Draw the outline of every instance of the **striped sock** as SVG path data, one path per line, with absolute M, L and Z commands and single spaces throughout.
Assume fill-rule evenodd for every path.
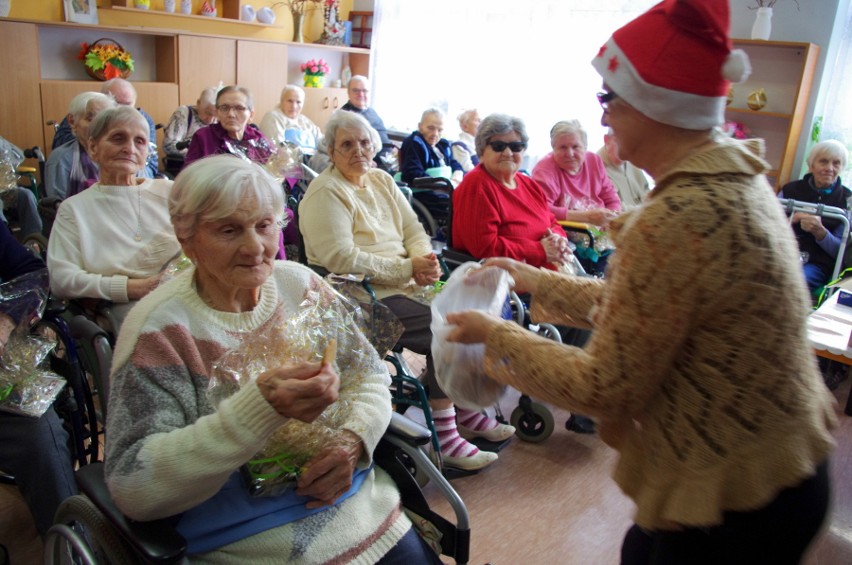
M 476 446 L 468 442 L 458 434 L 455 417 L 455 409 L 451 407 L 445 410 L 437 410 L 432 412 L 433 419 L 435 427 L 437 433 L 442 455 L 452 457 L 469 457 L 477 454 L 479 450 Z
M 487 431 L 498 427 L 498 422 L 481 411 L 470 410 L 458 408 L 458 424 L 468 429 L 476 431 Z

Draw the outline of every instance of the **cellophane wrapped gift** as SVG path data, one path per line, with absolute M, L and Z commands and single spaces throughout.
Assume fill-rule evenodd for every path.
M 228 352 L 214 364 L 208 395 L 214 406 L 267 371 L 291 363 L 322 361 L 325 353 L 336 346 L 336 337 L 357 331 L 361 324 L 359 308 L 354 303 L 325 285 L 309 291 L 295 314 L 274 319 L 264 325 L 265 330 L 248 336 L 240 346 Z M 251 496 L 279 496 L 294 487 L 305 465 L 321 448 L 350 443 L 341 432 L 341 426 L 347 420 L 352 408 L 351 403 L 339 398 L 310 424 L 291 418 L 271 436 L 264 447 L 241 468 Z
M 448 342 L 447 337 L 455 328 L 446 321 L 447 314 L 468 310 L 477 310 L 505 318 L 510 317 L 509 295 L 512 279 L 506 270 L 495 268 L 482 269 L 478 262 L 467 262 L 455 269 L 441 291 L 432 302 L 432 352 L 436 377 L 442 389 L 459 407 L 475 410 L 484 409 L 496 403 L 505 391 L 505 386 L 489 378 L 485 372 L 484 366 L 485 344 L 465 344 Z M 469 271 L 476 271 L 470 276 Z
M 12 312 L 21 320 L 10 337 L 0 362 L 0 410 L 27 416 L 40 417 L 52 404 L 66 383 L 65 379 L 44 368 L 49 354 L 55 347 L 55 342 L 46 337 L 29 334 L 30 328 L 42 315 L 47 302 L 46 268 L 16 278 L 0 285 L 0 299 L 6 312 Z

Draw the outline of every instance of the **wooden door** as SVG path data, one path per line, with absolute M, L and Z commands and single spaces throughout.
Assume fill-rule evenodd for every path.
M 178 37 L 178 62 L 179 104 L 195 104 L 201 91 L 207 87 L 215 87 L 221 82 L 223 86 L 232 85 L 237 82 L 236 69 L 236 40 L 232 39 L 216 38 L 184 35 Z

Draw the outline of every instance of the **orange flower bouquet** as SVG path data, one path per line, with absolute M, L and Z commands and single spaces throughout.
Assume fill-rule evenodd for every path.
M 77 59 L 84 61 L 86 72 L 93 78 L 100 80 L 109 80 L 115 78 L 127 78 L 134 69 L 134 62 L 129 52 L 114 40 L 102 38 L 91 44 L 82 43 Z

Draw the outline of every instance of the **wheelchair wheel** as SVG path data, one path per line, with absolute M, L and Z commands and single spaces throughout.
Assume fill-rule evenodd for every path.
M 423 226 L 425 231 L 431 238 L 436 236 L 438 229 L 437 222 L 424 204 L 415 198 L 412 198 L 411 203 L 412 206 L 418 219 Z
M 553 417 L 549 409 L 540 403 L 530 402 L 528 410 L 521 406 L 516 407 L 510 416 L 510 422 L 516 429 L 516 434 L 521 440 L 532 443 L 539 443 L 544 441 L 553 433 L 555 425 Z
M 73 526 L 77 525 L 83 528 L 90 545 L 99 562 L 108 563 L 134 563 L 138 561 L 133 554 L 105 516 L 85 495 L 75 495 L 65 500 L 59 507 L 54 522 Z
M 35 255 L 43 259 L 46 257 L 46 253 L 48 241 L 42 234 L 37 232 L 28 235 L 23 238 L 22 245 Z
M 406 470 L 414 479 L 418 486 L 422 488 L 429 483 L 430 477 L 423 470 L 419 468 L 416 462 L 413 458 L 400 449 L 396 454 L 397 460 L 404 466 Z M 426 454 L 429 459 L 438 469 L 442 469 L 442 463 L 439 457 L 435 454 L 434 450 L 430 448 Z

